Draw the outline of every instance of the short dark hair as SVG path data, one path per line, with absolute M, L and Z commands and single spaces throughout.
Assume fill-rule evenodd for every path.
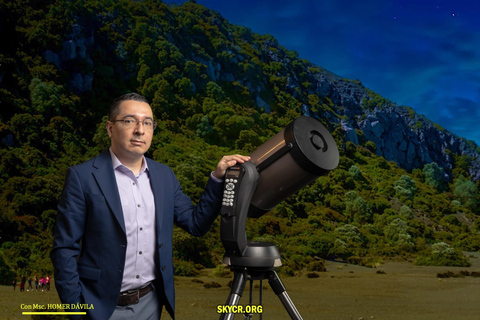
M 119 108 L 122 102 L 125 101 L 130 101 L 130 100 L 142 102 L 149 104 L 149 101 L 143 96 L 137 93 L 131 92 L 133 93 L 128 93 L 120 96 L 113 100 L 113 102 L 110 107 L 109 109 L 109 113 L 108 117 L 109 121 L 111 121 L 115 120 L 117 116 L 120 112 Z

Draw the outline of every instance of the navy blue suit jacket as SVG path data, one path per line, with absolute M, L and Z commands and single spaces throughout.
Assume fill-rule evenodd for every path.
M 58 210 L 53 247 L 50 255 L 53 263 L 55 284 L 62 303 L 75 304 L 86 304 L 94 308 L 87 311 L 90 319 L 107 320 L 113 312 L 119 297 L 123 275 L 127 242 L 121 203 L 109 150 L 86 162 L 68 169 L 62 195 L 58 205 Z M 210 179 L 198 204 L 194 206 L 189 198 L 182 191 L 181 187 L 172 170 L 164 165 L 147 158 L 151 184 L 155 200 L 155 207 L 158 255 L 156 263 L 160 286 L 160 296 L 166 297 L 165 305 L 173 319 L 175 310 L 174 277 L 174 270 L 172 258 L 172 236 L 174 223 L 195 236 L 202 236 L 207 232 L 220 211 L 223 185 Z

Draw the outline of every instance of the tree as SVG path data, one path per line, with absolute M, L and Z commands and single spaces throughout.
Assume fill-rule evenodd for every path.
M 475 212 L 478 208 L 477 207 L 479 203 L 479 192 L 474 183 L 470 180 L 462 176 L 461 176 L 454 182 L 454 194 L 456 199 L 462 203 L 466 207 Z
M 426 183 L 434 188 L 438 190 L 442 190 L 443 181 L 443 177 L 444 173 L 443 168 L 440 168 L 437 163 L 433 162 L 432 163 L 426 164 L 422 170 L 425 176 L 425 183 Z
M 409 220 L 413 219 L 414 215 L 412 209 L 408 206 L 404 205 L 400 208 L 399 213 L 399 215 L 403 218 L 407 220 Z
M 396 196 L 400 199 L 409 200 L 413 200 L 415 194 L 417 190 L 415 183 L 415 181 L 408 175 L 402 175 L 399 180 L 395 181 L 394 188 L 396 192 Z
M 12 280 L 15 279 L 15 274 L 7 265 L 4 260 L 3 255 L 0 251 L 0 284 L 3 285 L 10 285 L 12 284 Z
M 372 213 L 371 209 L 368 204 L 363 197 L 357 195 L 356 191 L 350 191 L 345 194 L 345 198 L 346 212 L 350 217 L 352 217 L 354 222 L 361 224 L 371 222 L 372 218 Z
M 414 244 L 411 236 L 408 231 L 408 225 L 406 221 L 397 217 L 396 219 L 389 223 L 385 228 L 384 234 L 387 240 L 388 241 L 398 247 L 399 252 L 406 251 L 410 251 L 414 248 Z
M 363 179 L 363 178 L 362 174 L 360 170 L 356 165 L 352 165 L 349 170 L 349 174 L 357 181 L 359 181 Z

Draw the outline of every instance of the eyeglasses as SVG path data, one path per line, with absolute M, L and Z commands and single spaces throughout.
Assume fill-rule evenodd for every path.
M 114 120 L 110 121 L 114 123 L 117 122 L 123 122 L 123 127 L 129 129 L 135 127 L 140 123 L 142 123 L 145 129 L 150 130 L 154 130 L 157 126 L 157 122 L 151 119 L 148 119 L 140 120 L 133 118 L 124 118 L 126 119 Z

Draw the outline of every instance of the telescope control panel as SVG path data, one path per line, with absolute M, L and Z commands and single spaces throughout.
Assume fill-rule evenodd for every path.
M 221 215 L 224 216 L 233 216 L 235 215 L 234 211 L 234 207 L 236 203 L 238 188 L 238 184 L 242 178 L 244 169 L 238 166 L 234 166 L 229 168 L 226 173 L 225 178 L 224 194 L 223 195 Z

